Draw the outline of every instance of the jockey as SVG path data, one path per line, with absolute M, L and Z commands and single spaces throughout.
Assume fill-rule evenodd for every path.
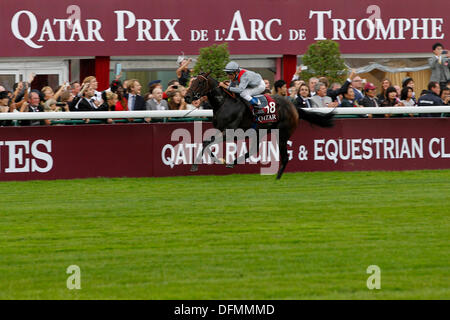
M 232 92 L 239 93 L 241 97 L 250 102 L 254 106 L 260 106 L 260 101 L 252 96 L 264 93 L 265 88 L 265 84 L 260 74 L 254 72 L 249 70 L 241 69 L 237 63 L 231 60 L 226 66 L 224 70 L 227 74 L 231 82 L 229 87 L 222 82 L 218 85 Z

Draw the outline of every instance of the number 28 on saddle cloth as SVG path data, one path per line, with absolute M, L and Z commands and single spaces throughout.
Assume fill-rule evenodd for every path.
M 271 96 L 267 94 L 262 95 L 253 96 L 260 101 L 260 106 L 251 106 L 251 110 L 254 115 L 254 122 L 262 124 L 265 123 L 278 122 L 278 106 Z

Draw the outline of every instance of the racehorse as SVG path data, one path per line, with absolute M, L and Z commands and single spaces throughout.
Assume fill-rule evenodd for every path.
M 277 105 L 278 121 L 269 123 L 259 124 L 255 124 L 254 117 L 250 108 L 250 104 L 239 96 L 219 86 L 219 82 L 213 78 L 209 76 L 209 73 L 201 73 L 193 79 L 189 88 L 185 96 L 185 100 L 188 104 L 206 95 L 213 109 L 213 127 L 219 130 L 219 135 L 225 136 L 225 130 L 230 129 L 240 129 L 247 130 L 251 128 L 260 129 L 266 129 L 270 132 L 273 129 L 278 129 L 279 141 L 278 146 L 281 163 L 277 173 L 277 179 L 281 178 L 289 159 L 287 149 L 287 142 L 292 134 L 298 126 L 299 118 L 322 127 L 331 127 L 335 124 L 333 122 L 334 112 L 325 113 L 327 114 L 297 108 L 289 101 L 284 97 L 277 95 L 271 96 Z M 191 167 L 191 171 L 197 171 L 199 160 L 203 154 L 214 142 L 219 136 L 214 136 L 209 140 L 203 141 L 203 148 L 201 153 L 198 158 Z M 246 159 L 252 155 L 249 151 L 244 156 Z M 238 162 L 237 158 L 234 163 Z

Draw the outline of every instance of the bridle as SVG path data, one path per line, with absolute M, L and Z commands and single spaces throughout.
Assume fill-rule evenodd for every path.
M 219 84 L 214 88 L 213 89 L 208 78 L 208 74 L 206 77 L 202 74 L 200 74 L 196 77 L 199 78 L 203 79 L 205 83 L 206 81 L 206 87 L 199 92 L 198 88 L 201 86 L 197 84 L 196 90 L 193 94 L 193 100 L 197 100 L 211 91 L 216 88 L 220 88 Z M 224 88 L 222 88 L 224 92 L 234 99 L 236 99 L 236 97 L 235 93 L 231 92 L 228 90 Z M 202 82 L 202 86 L 203 88 L 203 84 Z
M 196 77 L 199 78 L 199 77 L 206 81 L 206 87 L 203 91 L 203 88 L 201 89 L 202 93 L 197 90 L 200 86 L 197 82 L 197 87 L 195 92 L 193 92 L 193 100 L 197 100 L 199 99 L 207 93 L 211 91 L 210 83 L 209 82 L 208 78 L 204 76 L 201 74 L 200 74 Z M 202 88 L 203 86 L 203 82 L 202 84 Z

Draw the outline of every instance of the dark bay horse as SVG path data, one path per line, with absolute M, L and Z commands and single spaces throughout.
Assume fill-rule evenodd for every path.
M 322 127 L 329 127 L 333 126 L 333 112 L 325 114 L 308 110 L 298 109 L 289 101 L 284 97 L 277 95 L 272 96 L 278 107 L 278 122 L 259 124 L 255 127 L 253 120 L 254 117 L 249 107 L 249 102 L 223 88 L 218 86 L 218 81 L 209 76 L 209 73 L 201 73 L 192 81 L 185 97 L 186 102 L 189 103 L 206 95 L 213 109 L 213 127 L 219 130 L 220 134 L 225 135 L 225 130 L 230 129 L 241 129 L 246 130 L 251 128 L 272 130 L 277 128 L 279 141 L 278 145 L 281 165 L 278 170 L 277 179 L 280 179 L 288 162 L 287 142 L 297 127 L 299 118 Z M 201 156 L 215 141 L 215 136 L 212 139 L 203 141 L 203 148 Z M 191 168 L 191 171 L 197 171 L 199 162 L 195 161 Z M 252 156 L 251 152 L 247 152 L 245 158 Z

